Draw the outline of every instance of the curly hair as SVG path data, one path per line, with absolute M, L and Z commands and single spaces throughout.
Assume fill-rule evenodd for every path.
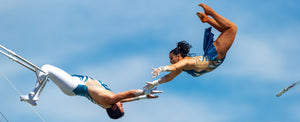
M 176 55 L 179 54 L 183 57 L 189 56 L 192 55 L 188 52 L 190 52 L 190 48 L 192 48 L 192 47 L 188 42 L 183 40 L 184 41 L 181 41 L 177 43 L 177 47 L 169 52 L 172 53 Z

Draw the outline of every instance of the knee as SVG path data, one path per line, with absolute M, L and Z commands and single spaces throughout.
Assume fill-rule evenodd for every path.
M 230 27 L 229 25 L 224 31 L 223 29 L 222 33 L 225 32 L 230 33 L 235 35 L 237 32 L 237 25 L 233 23 L 231 25 L 230 23 Z
M 55 67 L 49 64 L 46 64 L 42 66 L 41 69 L 43 70 L 52 69 L 50 68 Z
M 233 23 L 231 27 L 230 28 L 232 31 L 236 33 L 238 29 L 236 24 Z
M 51 74 L 52 71 L 53 73 L 56 69 L 56 67 L 49 64 L 46 64 L 42 66 L 41 69 L 43 71 L 47 74 L 49 74 L 47 75 Z
M 70 96 L 75 96 L 76 95 L 72 90 L 66 91 L 67 90 L 62 90 L 65 95 Z

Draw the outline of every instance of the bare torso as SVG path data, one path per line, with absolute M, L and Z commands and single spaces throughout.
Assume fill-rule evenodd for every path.
M 110 97 L 114 95 L 114 93 L 110 91 L 105 89 L 99 82 L 100 81 L 94 80 L 89 78 L 86 82 L 85 85 L 87 86 L 88 90 L 89 93 L 95 102 L 100 106 L 106 109 L 111 107 L 110 102 Z
M 181 69 L 188 70 L 193 70 L 197 72 L 199 72 L 206 69 L 207 67 L 208 69 L 209 63 L 209 62 L 207 58 L 203 58 L 203 56 L 196 56 L 194 57 L 186 57 L 182 60 L 186 60 L 187 61 L 186 65 Z

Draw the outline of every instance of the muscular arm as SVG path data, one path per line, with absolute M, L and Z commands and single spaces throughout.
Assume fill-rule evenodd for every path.
M 180 69 L 173 71 L 167 75 L 166 75 L 160 79 L 150 82 L 147 82 L 146 80 L 146 84 L 148 84 L 144 86 L 144 90 L 146 90 L 146 91 L 154 88 L 154 87 L 159 85 L 160 84 L 168 82 L 172 80 L 184 70 L 178 70 Z M 147 92 L 146 94 L 148 94 Z
M 153 74 L 156 73 L 157 75 L 157 73 L 159 74 L 161 72 L 167 71 L 171 72 L 169 71 L 173 72 L 172 71 L 182 70 L 187 67 L 191 67 L 191 66 L 195 65 L 196 62 L 195 61 L 192 57 L 187 57 L 183 59 L 174 64 L 169 65 L 165 66 L 162 66 L 158 68 L 154 69 Z
M 191 60 L 189 59 L 183 59 L 178 62 L 174 64 L 168 65 L 169 68 L 165 71 L 171 71 L 182 70 L 186 65 L 190 63 Z
M 172 71 L 168 74 L 164 76 L 160 79 L 158 80 L 159 84 L 165 83 L 171 81 L 172 80 L 182 72 L 182 70 L 174 70 L 176 71 Z
M 111 99 L 111 104 L 117 103 L 117 102 L 121 101 L 122 103 L 122 100 L 127 99 L 127 103 L 128 102 L 128 98 L 132 98 L 136 97 L 138 91 L 139 92 L 141 91 L 138 89 L 136 90 L 131 90 L 119 93 L 114 95 Z
M 130 102 L 139 100 L 144 99 L 149 99 L 158 98 L 158 96 L 155 96 L 151 94 L 147 95 L 144 95 L 136 97 L 124 99 L 120 101 L 123 103 L 126 102 Z
M 154 71 L 152 72 L 153 76 L 153 78 L 157 77 L 161 72 L 167 71 L 171 72 L 167 75 L 166 75 L 160 79 L 156 80 L 152 82 L 147 82 L 146 80 L 147 85 L 143 87 L 145 88 L 143 89 L 147 89 L 147 90 L 151 89 L 160 84 L 168 82 L 172 80 L 182 72 L 184 68 L 190 69 L 191 68 L 195 66 L 196 62 L 192 57 L 185 57 L 185 58 L 181 60 L 174 64 L 166 66 L 162 66 L 158 68 L 153 68 Z
M 136 97 L 136 95 L 140 95 L 143 94 L 143 91 L 139 89 L 135 90 L 131 90 L 123 92 L 116 94 L 108 90 L 101 88 L 103 87 L 93 86 L 88 86 L 89 93 L 91 96 L 95 101 L 95 102 L 104 106 L 108 106 L 116 103 L 122 100 L 123 99 L 129 98 Z

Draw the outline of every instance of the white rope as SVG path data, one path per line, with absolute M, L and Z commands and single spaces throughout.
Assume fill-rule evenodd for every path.
M 4 113 L 3 115 L 0 111 L 0 113 L 2 116 L 6 121 L 7 122 L 9 121 L 7 119 L 4 115 Z
M 13 84 L 6 76 L 7 75 L 4 75 L 1 71 L 0 73 L 7 81 L 8 81 L 11 86 L 12 88 L 13 86 L 13 88 L 19 95 L 20 97 L 21 95 L 21 93 Z M 44 122 L 46 121 L 42 118 L 42 117 L 32 106 L 28 104 L 29 106 L 36 115 Z

